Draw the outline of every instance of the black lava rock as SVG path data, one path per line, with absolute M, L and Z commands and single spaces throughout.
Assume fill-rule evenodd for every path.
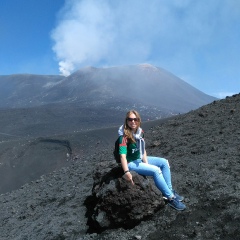
M 157 190 L 154 187 L 149 179 L 134 172 L 131 172 L 133 177 L 134 185 L 127 181 L 124 177 L 122 168 L 109 162 L 101 162 L 96 169 L 94 176 L 94 186 L 92 190 L 92 194 L 86 202 L 89 218 L 90 231 L 102 232 L 104 230 L 112 228 L 123 228 L 128 229 L 132 228 L 144 220 L 148 219 L 154 215 L 154 213 L 165 205 L 161 193 Z

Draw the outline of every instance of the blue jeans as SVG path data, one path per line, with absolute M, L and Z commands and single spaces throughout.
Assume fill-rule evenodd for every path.
M 129 163 L 128 164 L 129 169 L 130 171 L 134 171 L 142 175 L 147 176 L 152 176 L 157 187 L 162 193 L 165 197 L 170 198 L 172 198 L 174 194 L 173 195 L 172 189 L 171 176 L 170 167 L 167 159 L 163 158 L 149 156 L 147 157 L 148 161 L 148 164 L 144 163 L 141 159 L 138 159 Z

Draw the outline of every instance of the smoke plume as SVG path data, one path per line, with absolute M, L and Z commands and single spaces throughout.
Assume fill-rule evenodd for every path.
M 231 12 L 231 16 L 238 14 L 235 0 L 222 1 L 214 0 L 209 1 L 207 4 L 203 1 L 197 1 L 185 0 L 175 0 L 171 1 L 167 0 L 123 0 L 119 1 L 105 0 L 67 0 L 59 15 L 57 26 L 52 32 L 51 36 L 54 42 L 53 50 L 59 62 L 59 69 L 61 73 L 66 76 L 77 68 L 85 66 L 109 66 L 127 64 L 133 64 L 146 62 L 163 67 L 168 66 L 174 66 L 176 72 L 187 65 L 192 69 L 196 68 L 196 64 L 197 58 L 200 53 L 207 56 L 209 43 L 211 46 L 213 37 L 218 35 L 220 30 L 227 33 L 228 23 L 225 16 Z M 222 26 L 220 29 L 215 26 Z

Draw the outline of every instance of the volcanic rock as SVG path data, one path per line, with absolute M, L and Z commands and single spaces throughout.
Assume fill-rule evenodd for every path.
M 104 230 L 112 228 L 117 228 L 121 227 L 127 229 L 132 228 L 138 224 L 143 220 L 149 219 L 154 213 L 165 205 L 161 194 L 159 190 L 155 189 L 151 182 L 146 178 L 134 172 L 131 172 L 133 177 L 134 185 L 127 181 L 124 177 L 122 168 L 111 162 L 106 161 L 99 164 L 94 174 L 94 186 L 92 190 L 92 195 L 86 201 L 86 203 L 88 210 L 90 231 L 101 232 Z

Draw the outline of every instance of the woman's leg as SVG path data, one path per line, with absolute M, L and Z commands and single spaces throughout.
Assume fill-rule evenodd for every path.
M 159 167 L 161 170 L 166 183 L 167 184 L 169 189 L 172 191 L 173 191 L 172 187 L 171 176 L 170 166 L 168 160 L 164 158 L 163 158 L 148 156 L 147 159 L 148 159 L 148 163 L 155 166 Z
M 174 196 L 171 189 L 169 189 L 168 185 L 166 182 L 160 169 L 160 167 L 149 164 L 143 163 L 140 159 L 129 163 L 128 166 L 130 171 L 134 171 L 142 175 L 148 176 L 152 176 L 156 185 L 163 195 L 170 199 L 171 198 Z

